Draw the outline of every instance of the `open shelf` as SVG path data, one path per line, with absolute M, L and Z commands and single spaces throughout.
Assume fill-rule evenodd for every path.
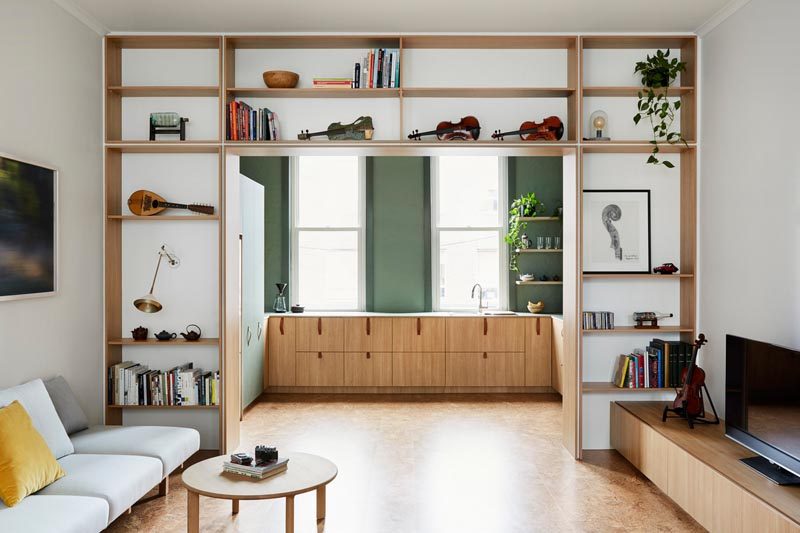
M 439 97 L 462 98 L 552 98 L 567 97 L 575 93 L 575 88 L 536 88 L 514 87 L 411 87 L 401 89 L 403 97 L 419 97 L 434 98 Z
M 656 274 L 634 273 L 583 273 L 583 279 L 617 279 L 621 280 L 640 279 L 653 279 L 662 280 L 688 278 L 693 278 L 694 274 L 676 274 L 668 275 Z
M 611 141 L 583 141 L 582 147 L 583 153 L 614 153 L 643 154 L 652 152 L 653 145 L 648 140 L 613 140 Z M 692 141 L 685 144 L 673 144 L 659 143 L 659 152 L 671 154 L 687 152 L 696 148 L 696 143 Z
M 662 333 L 689 333 L 694 331 L 692 327 L 672 326 L 661 326 L 656 329 L 640 328 L 636 328 L 633 326 L 618 326 L 613 329 L 583 329 L 583 334 L 650 334 L 650 335 Z
M 219 96 L 219 86 L 108 86 L 108 92 L 129 97 L 214 97 Z
M 598 86 L 592 87 L 584 87 L 582 92 L 583 96 L 592 97 L 638 97 L 638 93 L 642 92 L 646 94 L 647 88 L 639 86 L 608 86 L 604 87 Z M 678 96 L 693 93 L 695 89 L 694 87 L 688 87 L 676 86 L 666 89 L 667 96 Z M 664 93 L 665 89 L 654 89 L 654 93 Z
M 163 221 L 213 221 L 220 220 L 220 215 L 187 215 L 183 216 L 177 215 L 156 215 L 148 216 L 126 215 L 109 215 L 106 217 L 110 220 L 133 221 L 144 221 L 148 222 Z
M 204 338 L 202 337 L 196 341 L 188 341 L 182 338 L 178 338 L 167 341 L 163 341 L 153 338 L 149 338 L 145 340 L 135 340 L 131 338 L 117 338 L 108 340 L 108 345 L 137 346 L 147 346 L 151 345 L 166 346 L 172 346 L 177 345 L 181 346 L 202 345 L 219 345 L 219 338 Z
M 399 48 L 400 37 L 395 35 L 252 35 L 234 35 L 225 37 L 225 48 L 229 50 L 234 49 L 346 49 L 371 48 Z
M 595 36 L 586 36 L 582 38 L 582 45 L 584 49 L 638 49 L 663 48 L 678 49 L 693 46 L 696 40 L 695 36 L 652 35 L 648 36 L 624 35 L 619 36 L 615 35 L 599 35 Z
M 142 49 L 219 49 L 221 42 L 220 36 L 214 35 L 109 35 L 106 38 L 110 46 L 117 48 Z
M 542 217 L 536 216 L 538 217 L 519 217 L 518 220 L 522 222 L 549 222 L 562 221 L 562 218 L 558 217 Z
M 516 249 L 514 253 L 563 253 L 563 249 L 533 249 L 530 248 L 526 249 Z
M 561 281 L 522 281 L 518 280 L 514 283 L 519 286 L 540 285 L 561 285 L 564 283 Z
M 176 410 L 174 409 L 197 410 L 215 410 L 219 408 L 219 405 L 123 405 L 111 404 L 106 407 L 112 409 L 135 409 L 139 410 L 143 409 Z
M 396 98 L 400 96 L 400 89 L 396 88 L 366 88 L 362 89 L 342 88 L 290 88 L 286 89 L 268 88 L 228 88 L 227 92 L 229 96 L 267 98 Z
M 582 391 L 585 393 L 615 393 L 617 392 L 626 393 L 668 392 L 673 392 L 677 389 L 671 387 L 659 388 L 623 388 L 615 386 L 612 382 L 582 382 Z
M 201 141 L 159 141 L 137 140 L 121 141 L 123 140 L 112 140 L 105 143 L 107 149 L 117 151 L 121 153 L 149 153 L 153 154 L 166 153 L 218 153 L 220 150 L 220 141 L 213 140 Z
M 543 35 L 535 36 L 493 35 L 423 35 L 415 36 L 402 36 L 403 48 L 412 49 L 416 48 L 439 49 L 561 49 L 574 48 L 577 42 L 576 37 L 572 36 Z

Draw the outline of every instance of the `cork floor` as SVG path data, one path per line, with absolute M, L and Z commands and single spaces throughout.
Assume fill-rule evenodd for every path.
M 315 493 L 296 496 L 295 521 L 296 533 L 450 533 L 615 532 L 627 531 L 658 532 L 705 531 L 615 451 L 587 452 L 584 462 L 575 462 L 561 446 L 560 398 L 556 395 L 536 395 L 452 395 L 444 396 L 282 395 L 266 396 L 246 413 L 243 423 L 241 450 L 251 452 L 256 444 L 274 444 L 280 448 L 324 455 L 337 464 L 340 473 L 327 489 L 327 518 L 323 524 L 315 524 Z M 202 532 L 284 532 L 284 500 L 241 502 L 239 515 L 230 515 L 230 502 L 200 497 L 200 523 Z M 177 471 L 171 477 L 168 497 L 147 496 L 108 528 L 108 532 L 182 532 L 186 530 L 186 494 Z

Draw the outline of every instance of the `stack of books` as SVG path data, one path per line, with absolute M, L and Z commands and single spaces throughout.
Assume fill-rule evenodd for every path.
M 350 78 L 323 78 L 315 77 L 313 80 L 313 88 L 332 88 L 349 89 L 353 87 L 353 80 Z
M 219 371 L 209 372 L 194 368 L 191 362 L 166 371 L 149 369 L 147 365 L 127 361 L 111 366 L 108 370 L 108 405 L 180 406 L 197 405 L 218 405 L 219 381 Z
M 227 461 L 223 463 L 223 471 L 229 473 L 243 476 L 255 479 L 265 479 L 281 473 L 287 470 L 289 458 L 280 458 L 277 462 L 266 465 L 258 466 L 247 466 Z
M 614 323 L 614 312 L 583 312 L 583 330 L 595 330 L 599 329 L 606 330 L 612 330 L 615 328 Z
M 261 108 L 255 109 L 242 101 L 233 101 L 228 104 L 227 109 L 226 131 L 228 140 L 263 141 L 275 141 L 279 139 L 279 125 L 277 115 L 268 108 Z
M 688 367 L 691 362 L 693 344 L 677 341 L 666 341 L 659 339 L 653 339 L 646 348 L 634 350 L 632 354 L 623 354 L 619 356 L 615 372 L 614 383 L 619 388 L 657 388 L 678 387 L 682 386 L 681 375 L 684 369 Z
M 369 50 L 360 62 L 355 63 L 353 82 L 353 88 L 400 88 L 400 58 L 398 49 L 384 49 L 382 48 Z

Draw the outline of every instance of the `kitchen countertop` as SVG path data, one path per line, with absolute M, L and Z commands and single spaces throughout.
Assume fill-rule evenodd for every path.
M 482 317 L 491 318 L 514 317 L 542 317 L 563 318 L 562 314 L 532 314 L 528 312 L 514 312 L 511 314 L 479 314 L 476 312 L 462 311 L 448 312 L 449 311 L 431 312 L 391 313 L 381 312 L 345 311 L 339 312 L 335 311 L 308 311 L 301 313 L 265 313 L 266 317 L 278 316 L 311 317 L 348 317 L 352 318 L 367 317 L 390 317 L 405 318 L 428 317 Z

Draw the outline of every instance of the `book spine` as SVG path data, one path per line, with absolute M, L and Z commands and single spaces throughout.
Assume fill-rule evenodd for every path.
M 353 88 L 357 89 L 360 88 L 360 65 L 357 61 L 355 64 L 354 70 L 353 83 Z

